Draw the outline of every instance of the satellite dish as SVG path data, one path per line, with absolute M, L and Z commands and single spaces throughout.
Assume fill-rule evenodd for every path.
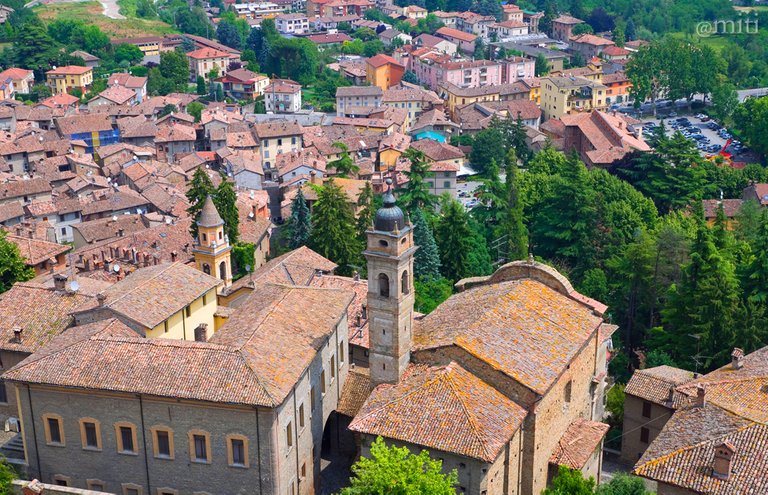
M 246 272 L 250 273 L 251 269 L 252 269 L 250 264 L 245 266 Z
M 117 273 L 120 271 L 120 266 L 118 264 L 114 264 L 116 265 L 113 265 L 113 270 L 116 274 Z
M 78 282 L 75 280 L 73 280 L 70 284 L 70 288 L 73 292 L 77 292 L 78 291 L 80 287 L 79 282 Z
M 165 221 L 166 225 L 170 225 L 172 222 L 171 218 L 166 218 Z
M 118 219 L 119 218 L 115 215 L 112 216 L 112 221 L 117 221 Z
M 253 212 L 249 212 L 248 217 L 250 218 L 254 218 L 254 216 Z

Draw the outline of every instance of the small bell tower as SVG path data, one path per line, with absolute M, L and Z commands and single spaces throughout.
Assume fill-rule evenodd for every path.
M 391 188 L 392 180 L 387 178 L 388 189 L 383 196 L 384 206 L 376 212 L 372 230 L 367 231 L 367 246 L 364 254 L 367 260 L 368 280 L 367 304 L 369 313 L 370 365 L 371 382 L 374 387 L 383 383 L 397 383 L 410 362 L 414 300 L 413 274 L 414 254 L 417 248 L 413 243 L 412 225 L 406 225 L 403 212 L 396 204 Z
M 232 285 L 231 248 L 228 237 L 224 231 L 224 222 L 217 210 L 210 195 L 206 199 L 197 221 L 198 237 L 193 250 L 195 261 L 197 268 L 207 274 L 218 278 L 224 281 L 224 288 Z

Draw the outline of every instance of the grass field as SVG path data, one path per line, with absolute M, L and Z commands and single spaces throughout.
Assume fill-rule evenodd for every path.
M 762 5 L 758 6 L 748 6 L 750 7 L 742 6 L 734 6 L 734 9 L 738 11 L 745 12 L 750 12 L 754 11 L 759 12 L 764 12 L 768 11 L 768 5 Z
M 103 15 L 103 7 L 99 2 L 88 1 L 86 2 L 77 2 L 55 3 L 38 6 L 34 8 L 39 17 L 47 22 L 59 19 L 73 19 L 96 25 L 105 33 L 111 37 L 116 38 L 166 34 L 174 32 L 173 28 L 164 22 L 157 20 L 149 20 L 130 17 L 123 19 L 112 19 Z
M 686 40 L 695 43 L 699 43 L 706 45 L 719 52 L 727 46 L 727 36 L 721 36 L 715 35 L 703 37 L 695 34 L 694 35 L 690 35 L 680 32 L 675 33 L 671 33 L 672 36 Z

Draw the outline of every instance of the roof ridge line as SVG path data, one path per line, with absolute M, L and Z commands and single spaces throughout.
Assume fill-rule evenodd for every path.
M 453 364 L 460 367 L 458 363 L 453 362 L 448 365 L 440 372 L 439 377 L 443 377 L 459 403 L 466 416 L 471 429 L 473 433 L 473 435 L 480 445 L 482 450 L 486 456 L 486 458 L 490 458 L 491 454 L 486 447 L 485 442 L 480 438 L 479 431 L 480 430 L 474 418 L 470 413 L 466 405 L 458 392 L 457 386 L 450 375 L 451 370 L 450 366 Z

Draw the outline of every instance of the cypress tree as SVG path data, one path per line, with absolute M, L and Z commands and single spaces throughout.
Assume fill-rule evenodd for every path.
M 519 187 L 517 173 L 516 157 L 513 150 L 510 150 L 505 168 L 506 178 L 507 206 L 505 214 L 503 218 L 503 231 L 508 237 L 508 248 L 507 257 L 508 261 L 526 259 L 528 254 L 528 234 L 523 219 L 523 205 L 519 195 Z
M 306 202 L 305 197 L 301 188 L 299 188 L 296 195 L 293 200 L 291 206 L 291 214 L 289 222 L 289 231 L 290 235 L 289 244 L 289 248 L 294 249 L 306 245 L 310 237 L 311 231 L 311 214 Z
M 373 202 L 373 190 L 370 182 L 366 182 L 364 189 L 359 195 L 357 205 L 358 205 L 357 228 L 358 236 L 362 243 L 366 243 L 366 231 L 372 227 L 375 213 Z
M 412 215 L 414 243 L 419 247 L 414 256 L 414 274 L 416 278 L 422 280 L 435 279 L 440 277 L 440 260 L 439 251 L 433 235 L 433 232 L 420 208 L 416 208 Z
M 190 205 L 187 211 L 191 218 L 196 219 L 208 195 L 214 195 L 215 188 L 205 169 L 199 166 L 195 171 L 186 194 L 187 199 Z M 190 228 L 190 232 L 193 238 L 197 238 L 197 226 L 195 221 L 193 221 Z
M 436 229 L 436 239 L 439 246 L 442 274 L 453 282 L 470 275 L 468 253 L 471 239 L 473 233 L 468 224 L 468 216 L 462 205 L 457 200 L 449 200 L 441 206 L 443 212 Z
M 413 148 L 409 148 L 402 156 L 410 161 L 410 169 L 403 173 L 408 177 L 408 181 L 405 185 L 399 192 L 400 201 L 406 211 L 410 213 L 417 208 L 432 208 L 435 204 L 437 199 L 430 191 L 425 179 L 434 175 L 430 170 L 430 165 L 424 153 Z
M 360 264 L 361 246 L 357 236 L 354 213 L 343 190 L 334 183 L 333 179 L 329 179 L 324 186 L 318 188 L 318 199 L 315 204 L 312 216 L 312 231 L 310 237 L 310 247 L 323 256 L 335 262 L 339 267 L 339 274 L 351 274 L 355 266 Z
M 753 255 L 750 260 L 745 266 L 743 278 L 744 294 L 747 299 L 752 302 L 764 305 L 768 302 L 768 214 L 764 211 L 761 215 L 761 219 L 752 246 Z
M 225 223 L 224 227 L 226 236 L 228 236 L 230 245 L 234 245 L 238 241 L 239 235 L 239 215 L 237 205 L 237 195 L 231 182 L 224 177 L 212 197 L 214 203 L 221 217 Z

